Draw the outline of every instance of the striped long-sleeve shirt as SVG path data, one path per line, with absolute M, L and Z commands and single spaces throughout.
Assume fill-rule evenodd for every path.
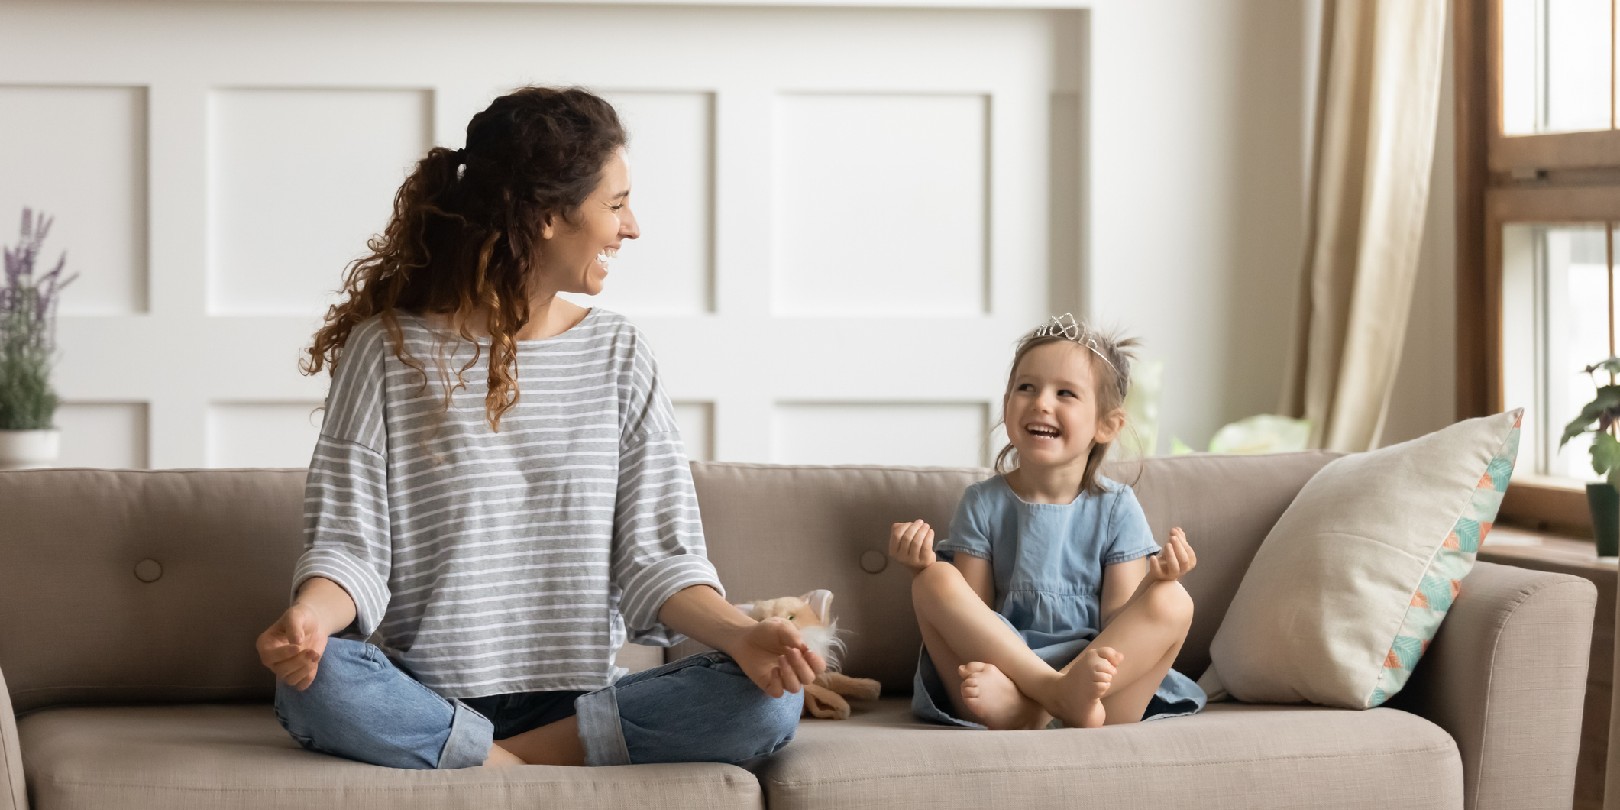
M 472 697 L 524 691 L 597 689 L 613 681 L 613 653 L 626 638 L 665 644 L 675 639 L 657 620 L 663 601 L 687 586 L 721 587 L 705 552 L 697 501 L 674 416 L 645 340 L 623 317 L 597 308 L 561 336 L 518 343 L 518 401 L 493 432 L 486 422 L 487 346 L 445 411 L 436 358 L 445 357 L 452 375 L 472 357 L 472 345 L 440 338 L 416 315 L 398 315 L 409 355 L 425 366 L 429 380 L 396 357 L 385 326 L 375 317 L 354 328 L 336 364 L 321 433 L 309 468 L 305 500 L 307 547 L 296 568 L 292 593 L 311 575 L 329 578 L 348 591 L 358 610 L 350 635 L 377 636 L 422 683 L 450 697 Z

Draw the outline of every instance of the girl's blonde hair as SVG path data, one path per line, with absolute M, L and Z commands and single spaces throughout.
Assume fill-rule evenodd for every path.
M 1092 366 L 1098 420 L 1124 407 L 1130 384 L 1130 367 L 1140 341 L 1113 333 L 1097 332 L 1080 323 L 1067 330 L 1055 329 L 1049 324 L 1031 331 L 1020 340 L 1010 367 L 1003 397 L 1003 426 L 1005 422 L 1005 402 L 1010 395 L 1019 364 L 1034 348 L 1058 342 L 1072 342 L 1088 350 L 1086 354 Z M 1098 471 L 1112 442 L 1095 441 L 1088 453 L 1080 491 L 1091 494 L 1101 494 L 1103 489 L 1097 481 Z M 993 467 L 998 474 L 1005 475 L 1018 467 L 1016 450 L 1010 441 L 997 453 Z

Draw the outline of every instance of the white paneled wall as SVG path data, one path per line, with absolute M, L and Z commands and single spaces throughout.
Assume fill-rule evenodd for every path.
M 68 403 L 58 409 L 56 421 L 62 432 L 62 444 L 59 462 L 69 466 L 99 466 L 125 468 L 142 468 L 148 465 L 149 452 L 147 442 L 148 424 L 147 405 L 142 403 L 98 402 L 94 403 Z
M 394 189 L 429 145 L 461 146 L 466 120 L 498 93 L 523 83 L 584 84 L 611 98 L 630 127 L 633 199 L 645 236 L 626 248 L 597 304 L 624 312 L 650 335 L 693 458 L 814 463 L 984 464 L 996 448 L 987 439 L 1014 339 L 1054 309 L 1075 309 L 1079 258 L 1084 10 L 431 3 L 7 2 L 0 14 L 0 242 L 15 240 L 12 212 L 30 204 L 60 217 L 47 250 L 65 249 L 82 280 L 66 294 L 58 375 L 66 463 L 115 466 L 303 466 L 314 441 L 326 379 L 301 378 L 295 366 L 346 267 L 386 222 Z
M 714 94 L 706 92 L 628 93 L 605 93 L 630 132 L 632 177 L 634 185 L 633 209 L 646 218 L 647 241 L 629 246 L 613 264 L 615 274 L 627 282 L 612 284 L 612 306 L 627 313 L 672 316 L 702 316 L 714 313 L 714 238 Z
M 773 446 L 784 456 L 803 463 L 850 463 L 887 464 L 896 456 L 907 458 L 907 463 L 930 465 L 961 465 L 964 459 L 980 459 L 986 451 L 983 426 L 987 423 L 988 409 L 984 402 L 955 403 L 943 402 L 876 403 L 789 403 L 778 405 L 773 426 Z
M 204 427 L 204 436 L 208 454 L 203 463 L 212 467 L 302 466 L 307 464 L 319 430 L 321 417 L 320 402 L 237 402 L 215 401 L 209 404 Z
M 987 251 L 989 98 L 985 95 L 870 95 L 828 94 L 781 96 L 775 107 L 778 136 L 773 164 L 779 183 L 774 196 L 773 312 L 790 316 L 859 315 L 881 317 L 977 316 L 986 314 L 989 270 Z
M 148 310 L 147 132 L 150 115 L 146 87 L 0 83 L 0 146 L 6 154 L 0 161 L 0 243 L 16 244 L 22 205 L 60 214 L 51 230 L 48 259 L 53 262 L 60 250 L 69 249 L 72 270 L 81 272 L 64 301 L 63 311 L 76 316 L 140 315 Z
M 319 316 L 336 301 L 341 269 L 364 249 L 364 235 L 382 230 L 405 167 L 413 165 L 431 145 L 432 91 L 305 88 L 220 88 L 207 95 L 207 172 L 208 314 L 212 316 L 268 315 Z

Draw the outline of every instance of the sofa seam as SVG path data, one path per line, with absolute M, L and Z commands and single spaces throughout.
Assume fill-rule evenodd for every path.
M 1521 592 L 1518 598 L 1508 606 L 1494 630 L 1491 640 L 1491 654 L 1486 670 L 1485 693 L 1480 734 L 1481 739 L 1479 754 L 1475 759 L 1476 783 L 1472 797 L 1466 791 L 1467 762 L 1464 768 L 1465 787 L 1464 810 L 1475 810 L 1479 805 L 1480 783 L 1485 777 L 1484 763 L 1488 760 L 1487 751 L 1491 739 L 1490 728 L 1493 716 L 1494 688 L 1496 677 L 1496 664 L 1502 646 L 1501 642 L 1510 622 L 1520 608 L 1536 596 L 1553 589 L 1573 585 L 1577 587 L 1580 583 L 1565 580 L 1538 585 Z M 1587 581 L 1579 580 L 1589 585 Z
M 21 761 L 21 747 L 20 732 L 16 727 L 15 721 L 16 717 L 13 712 L 12 733 L 18 752 L 18 758 L 14 762 L 11 756 L 11 746 L 6 744 L 5 735 L 0 735 L 0 757 L 3 757 L 6 772 L 5 799 L 8 803 L 14 802 L 17 796 L 22 796 L 22 804 L 17 806 L 17 810 L 24 810 L 29 807 L 24 767 Z
M 1520 607 L 1528 601 L 1533 594 L 1539 593 L 1541 589 L 1524 591 L 1501 613 L 1490 639 L 1490 657 L 1485 670 L 1484 697 L 1481 709 L 1480 747 L 1474 763 L 1476 782 L 1471 796 L 1467 788 L 1468 763 L 1463 761 L 1464 791 L 1464 810 L 1475 810 L 1478 805 L 1479 783 L 1483 778 L 1483 764 L 1486 760 L 1486 748 L 1489 738 L 1488 727 L 1492 713 L 1493 693 L 1495 675 L 1494 670 L 1501 645 L 1502 637 L 1509 622 Z
M 1326 753 L 1309 755 L 1272 756 L 1190 762 L 1175 762 L 1159 763 L 1155 767 L 1185 768 L 1298 761 L 1386 758 L 1392 756 L 1402 757 L 1417 754 L 1445 753 L 1448 749 L 1447 745 L 1439 745 L 1425 748 L 1398 751 L 1345 754 Z M 1142 763 L 1112 765 L 1044 766 L 1011 770 L 1006 768 L 952 769 L 952 775 L 971 775 L 1021 773 L 1040 773 L 1124 770 L 1141 770 Z M 823 779 L 789 782 L 772 779 L 770 784 L 789 788 L 823 784 L 851 784 L 895 779 L 895 773 L 840 779 Z M 1455 740 L 1451 740 L 1451 749 L 1456 749 Z M 917 774 L 924 777 L 930 774 Z
M 50 787 L 166 790 L 199 792 L 260 793 L 267 791 L 307 793 L 330 792 L 334 787 L 277 786 L 272 788 L 227 786 L 211 787 L 130 783 L 69 781 L 53 779 L 46 781 Z M 457 791 L 536 787 L 532 785 L 516 784 L 504 781 L 497 783 L 482 783 L 360 787 L 358 791 L 395 793 L 405 791 L 416 792 L 427 789 Z M 724 784 L 762 786 L 758 780 L 751 778 L 730 782 L 717 779 L 693 780 L 673 780 L 661 778 L 656 783 L 661 786 L 672 785 L 679 787 Z M 627 784 L 622 780 L 605 779 L 588 782 L 581 785 L 593 788 Z M 345 791 L 356 791 L 357 786 L 347 785 L 340 788 Z
M 903 472 L 932 471 L 983 472 L 993 470 L 988 466 L 914 465 L 863 464 L 784 464 L 732 461 L 693 461 L 694 464 L 723 469 L 767 469 L 806 470 L 846 470 L 857 471 L 877 469 L 893 470 Z M 1260 459 L 1293 456 L 1298 452 L 1274 452 L 1253 455 L 1246 458 Z M 1186 459 L 1209 458 L 1219 458 L 1220 454 L 1195 452 L 1183 455 Z M 1330 461 L 1346 454 L 1331 451 L 1317 450 L 1304 452 L 1328 456 Z
M 706 461 L 693 463 L 719 469 L 766 469 L 796 471 L 847 471 L 856 472 L 880 470 L 887 470 L 905 473 L 928 472 L 960 472 L 978 474 L 992 471 L 991 467 L 963 466 L 895 465 L 873 464 L 780 464 L 749 462 Z

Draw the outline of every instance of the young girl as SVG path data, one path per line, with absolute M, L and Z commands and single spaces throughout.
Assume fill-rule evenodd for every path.
M 570 304 L 557 293 L 597 294 L 623 241 L 641 233 L 631 209 L 625 134 L 611 105 L 586 91 L 530 87 L 501 97 L 469 122 L 465 149 L 432 148 L 399 190 L 386 232 L 352 268 L 343 294 L 309 348 L 308 374 L 330 365 L 333 379 L 304 497 L 308 546 L 294 573 L 293 604 L 257 641 L 262 662 L 278 676 L 276 713 L 292 737 L 309 749 L 396 768 L 457 768 L 485 764 L 619 764 L 680 761 L 743 762 L 774 751 L 792 738 L 803 705 L 798 691 L 825 667 L 785 619 L 754 622 L 726 602 L 704 548 L 697 502 L 670 403 L 644 337 L 620 315 Z M 626 637 L 666 645 L 681 632 L 719 650 L 625 677 L 612 658 Z
M 1162 551 L 1153 541 L 1146 519 L 1131 489 L 1097 474 L 1110 443 L 1124 426 L 1132 341 L 1094 333 L 1065 313 L 1025 337 L 1017 348 L 1004 397 L 1004 421 L 1010 441 L 995 461 L 998 474 L 965 490 L 947 537 L 934 546 L 935 531 L 922 521 L 893 524 L 889 554 L 914 570 L 913 603 L 924 641 L 914 685 L 913 710 L 922 718 L 941 723 L 996 729 L 1037 729 L 1057 724 L 1087 728 L 1199 711 L 1206 698 L 1194 682 L 1171 668 L 1190 626 L 1194 605 L 1179 580 L 1197 561 L 1181 529 L 1172 529 Z

